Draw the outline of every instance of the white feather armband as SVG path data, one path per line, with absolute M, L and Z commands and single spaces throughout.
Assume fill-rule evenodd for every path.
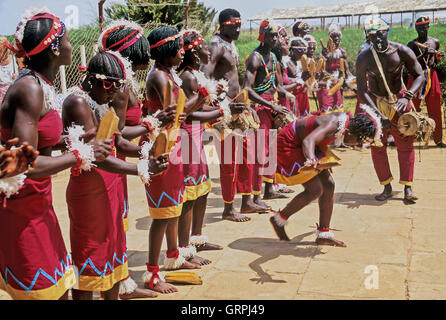
M 0 179 L 0 194 L 4 194 L 6 198 L 8 198 L 13 195 L 17 193 L 18 193 L 19 190 L 24 184 L 25 179 L 27 178 L 25 174 L 20 174 L 18 175 L 4 178 Z
M 141 125 L 149 129 L 148 137 L 151 141 L 155 141 L 155 140 L 159 134 L 162 124 L 160 120 L 156 117 L 161 111 L 159 109 L 155 114 L 144 117 L 141 122 Z
M 82 125 L 74 125 L 67 129 L 68 135 L 66 141 L 67 147 L 70 152 L 77 150 L 78 156 L 82 161 L 82 162 L 79 168 L 80 171 L 90 171 L 93 166 L 95 166 L 93 162 L 96 160 L 94 155 L 94 151 L 92 146 L 84 142 L 81 137 L 85 132 Z
M 141 152 L 140 150 L 141 157 L 137 165 L 138 175 L 144 184 L 148 185 L 150 182 L 150 174 L 149 169 L 150 159 L 149 155 L 154 143 L 154 141 L 149 141 L 151 142 L 144 142 L 141 147 Z

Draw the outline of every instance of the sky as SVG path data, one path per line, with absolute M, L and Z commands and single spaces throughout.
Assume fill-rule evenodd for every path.
M 65 23 L 69 25 L 84 25 L 92 22 L 97 19 L 98 13 L 97 0 L 0 0 L 0 35 L 9 35 L 14 33 L 22 13 L 28 8 L 47 6 L 54 14 L 62 18 Z M 198 0 L 207 6 L 212 7 L 220 11 L 226 8 L 232 8 L 236 9 L 241 13 L 242 19 L 246 20 L 251 17 L 274 8 L 287 8 L 308 5 L 314 5 L 333 4 L 343 2 L 350 2 L 354 0 L 313 0 L 309 1 L 277 0 Z M 106 5 L 114 2 L 123 3 L 125 0 L 107 0 Z

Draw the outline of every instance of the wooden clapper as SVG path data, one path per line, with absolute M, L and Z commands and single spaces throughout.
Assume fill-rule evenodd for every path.
M 178 132 L 179 126 L 180 128 L 179 119 L 180 115 L 184 112 L 184 109 L 186 101 L 186 97 L 184 92 L 180 87 L 179 91 L 176 103 L 177 103 L 176 114 L 175 120 L 172 126 L 168 129 L 163 128 L 157 138 L 154 144 L 154 156 L 157 157 L 165 153 L 169 153 L 176 143 Z M 166 109 L 169 105 L 173 104 L 172 88 L 174 88 L 170 79 L 163 89 L 163 109 Z
M 109 139 L 113 136 L 118 128 L 119 121 L 119 117 L 117 116 L 115 111 L 114 108 L 110 107 L 108 111 L 106 113 L 102 118 L 99 125 L 96 137 L 96 140 L 100 140 Z

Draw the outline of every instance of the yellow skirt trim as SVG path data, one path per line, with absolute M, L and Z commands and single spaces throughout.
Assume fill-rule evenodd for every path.
M 211 185 L 211 180 L 208 180 L 196 186 L 186 186 L 185 189 L 186 189 L 183 202 L 189 201 L 193 201 L 207 194 L 211 191 L 212 183 Z
M 265 177 L 262 177 L 263 181 L 269 183 L 273 184 L 274 183 L 274 179 L 269 178 Z
M 225 204 L 233 204 L 234 203 L 234 199 L 233 201 L 224 201 Z
M 33 290 L 29 292 L 11 287 L 9 284 L 5 284 L 0 273 L 0 289 L 6 291 L 13 299 L 18 300 L 57 300 L 64 295 L 66 291 L 73 287 L 76 283 L 76 279 L 75 272 L 72 266 L 65 274 L 63 277 L 58 280 L 57 285 L 44 289 L 37 290 Z
M 127 217 L 123 219 L 124 231 L 127 232 L 128 232 L 129 228 L 129 221 L 128 217 Z
M 149 207 L 149 211 L 151 219 L 166 219 L 178 217 L 180 216 L 182 211 L 183 204 L 182 202 L 179 206 L 175 206 L 160 208 L 155 208 Z
M 390 177 L 390 178 L 384 181 L 380 181 L 381 186 L 382 185 L 386 185 L 392 182 L 393 181 L 393 177 Z
M 104 277 L 99 276 L 85 276 L 81 275 L 78 279 L 78 284 L 76 287 L 76 289 L 87 291 L 105 291 L 109 290 L 118 282 L 124 279 L 129 276 L 128 266 L 128 262 L 125 262 L 124 264 L 114 268 L 114 272 Z
M 261 191 L 257 191 L 253 190 L 252 193 L 254 195 L 260 195 L 261 193 Z
M 311 170 L 306 170 L 302 171 L 295 175 L 289 177 L 285 175 L 278 173 L 275 174 L 275 182 L 278 184 L 284 184 L 289 186 L 301 184 L 305 183 L 312 179 L 320 173 L 320 170 L 313 169 Z M 327 147 L 322 150 L 326 155 L 321 159 L 321 168 L 328 169 L 336 166 L 340 166 L 340 158 L 333 153 L 329 147 Z

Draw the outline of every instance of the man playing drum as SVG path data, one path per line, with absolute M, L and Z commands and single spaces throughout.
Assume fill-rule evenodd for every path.
M 379 180 L 385 191 L 375 197 L 377 201 L 384 201 L 392 196 L 391 180 L 393 180 L 387 154 L 387 136 L 390 132 L 394 138 L 397 149 L 400 172 L 400 184 L 404 184 L 404 203 L 413 203 L 418 199 L 412 190 L 415 154 L 413 144 L 415 136 L 404 137 L 398 130 L 397 121 L 401 114 L 409 112 L 412 107 L 411 100 L 420 87 L 423 81 L 423 73 L 414 53 L 407 46 L 394 42 L 387 41 L 389 27 L 385 20 L 371 17 L 366 20 L 365 31 L 371 42 L 371 47 L 363 51 L 358 55 L 356 63 L 356 72 L 359 97 L 361 101 L 376 109 L 383 120 L 384 127 L 382 140 L 385 145 L 371 147 L 372 159 Z M 414 80 L 408 91 L 402 81 L 403 66 L 405 66 Z

